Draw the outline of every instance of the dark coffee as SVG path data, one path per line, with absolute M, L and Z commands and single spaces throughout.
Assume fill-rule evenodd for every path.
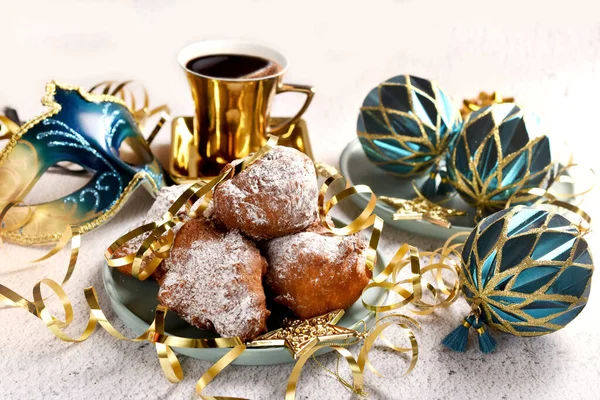
M 187 62 L 186 68 L 195 73 L 216 78 L 234 79 L 267 77 L 276 74 L 281 70 L 281 66 L 276 62 L 260 57 L 247 55 L 225 54 L 218 54 L 216 55 L 200 56 Z

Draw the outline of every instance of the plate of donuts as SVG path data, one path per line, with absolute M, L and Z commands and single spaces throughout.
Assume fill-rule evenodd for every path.
M 373 323 L 374 314 L 363 306 L 362 301 L 372 304 L 380 303 L 385 297 L 384 290 L 369 290 L 363 294 L 364 287 L 370 282 L 371 274 L 365 264 L 368 241 L 360 232 L 345 236 L 334 235 L 321 224 L 318 217 L 318 188 L 314 165 L 308 157 L 297 150 L 282 146 L 277 146 L 238 174 L 215 187 L 211 201 L 203 214 L 192 219 L 184 213 L 178 216 L 183 222 L 175 227 L 173 244 L 170 253 L 148 279 L 141 281 L 131 276 L 131 264 L 115 268 L 104 265 L 103 278 L 113 309 L 124 324 L 138 334 L 144 333 L 153 320 L 157 306 L 161 304 L 169 309 L 165 326 L 166 334 L 192 338 L 237 337 L 249 342 L 280 327 L 284 318 L 307 319 L 343 308 L 345 314 L 335 325 L 360 330 Z M 293 362 L 292 353 L 285 347 L 248 347 L 233 363 L 243 365 L 263 365 Z M 155 202 L 142 221 L 137 221 L 133 228 L 159 219 L 186 189 L 186 185 L 164 187 L 159 193 Z M 207 361 L 216 361 L 228 352 L 229 348 L 174 348 L 178 353 Z M 115 258 L 135 254 L 147 236 L 141 235 L 122 245 L 115 253 Z M 380 256 L 375 273 L 383 268 Z

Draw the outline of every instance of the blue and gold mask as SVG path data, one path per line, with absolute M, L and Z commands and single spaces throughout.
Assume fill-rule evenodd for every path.
M 136 188 L 143 184 L 154 195 L 164 184 L 162 168 L 151 152 L 130 110 L 122 100 L 114 96 L 91 94 L 77 87 L 49 82 L 46 87 L 46 95 L 41 102 L 50 109 L 23 125 L 0 154 L 0 206 L 4 209 L 13 202 L 2 221 L 2 236 L 11 241 L 23 244 L 37 244 L 57 241 L 67 225 L 79 225 L 82 232 L 87 232 L 104 223 L 116 213 Z M 65 162 L 77 164 L 94 175 L 87 184 L 71 194 L 45 203 L 34 205 L 23 205 L 22 200 L 49 168 Z

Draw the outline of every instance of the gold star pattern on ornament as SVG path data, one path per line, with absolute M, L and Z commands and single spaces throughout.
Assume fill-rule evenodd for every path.
M 423 197 L 419 196 L 412 200 L 383 196 L 379 196 L 380 200 L 398 209 L 393 215 L 393 220 L 422 220 L 447 228 L 451 228 L 451 223 L 447 219 L 455 216 L 465 216 L 466 212 L 444 207 L 438 204 L 432 202 Z
M 323 342 L 341 341 L 351 338 L 363 338 L 364 334 L 351 329 L 335 325 L 341 318 L 344 314 L 344 310 L 338 310 L 319 316 L 303 320 L 284 319 L 282 328 L 272 331 L 260 336 L 246 346 L 251 347 L 263 347 L 284 346 L 288 348 L 296 360 L 316 345 Z
M 480 92 L 477 98 L 473 99 L 467 99 L 463 100 L 463 106 L 461 109 L 461 114 L 463 118 L 472 112 L 480 110 L 482 108 L 489 106 L 493 104 L 506 103 L 514 103 L 514 97 L 508 97 L 504 98 L 496 92 L 490 93 Z

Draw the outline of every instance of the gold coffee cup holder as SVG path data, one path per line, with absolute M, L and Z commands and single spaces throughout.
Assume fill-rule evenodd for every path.
M 172 124 L 171 147 L 169 162 L 169 173 L 172 179 L 178 184 L 190 183 L 211 178 L 213 176 L 203 176 L 200 174 L 191 173 L 197 168 L 194 166 L 201 162 L 199 158 L 198 152 L 194 144 L 193 127 L 193 116 L 181 116 L 173 119 Z M 285 132 L 279 135 L 279 140 L 278 144 L 294 148 L 306 154 L 313 160 L 312 147 L 310 141 L 306 124 L 302 118 L 296 122 L 291 124 Z M 275 126 L 290 119 L 283 117 L 270 117 L 269 126 Z

